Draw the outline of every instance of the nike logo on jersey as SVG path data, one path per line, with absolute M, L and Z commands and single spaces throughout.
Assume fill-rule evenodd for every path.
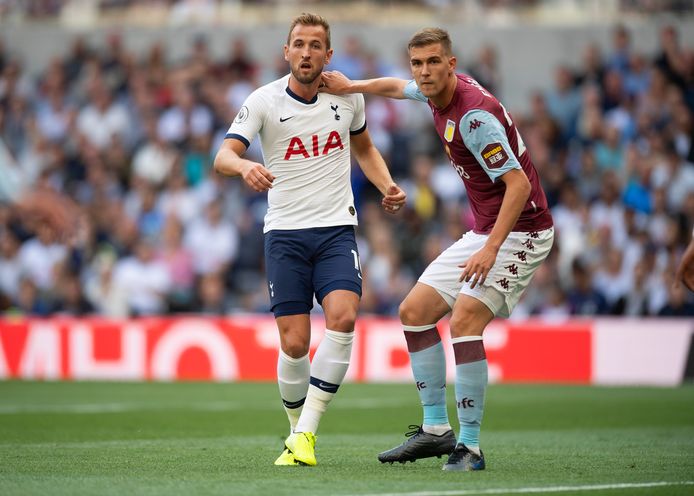
M 279 119 L 281 123 L 293 118 L 295 116 L 292 116 L 284 118 L 280 117 L 280 119 Z

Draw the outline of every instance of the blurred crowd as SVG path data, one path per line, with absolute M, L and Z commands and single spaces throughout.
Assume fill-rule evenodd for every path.
M 102 315 L 114 317 L 190 312 L 216 314 L 269 311 L 264 271 L 262 225 L 267 195 L 254 193 L 239 179 L 215 175 L 211 163 L 232 119 L 251 90 L 288 72 L 282 57 L 269 69 L 251 56 L 242 39 L 231 39 L 226 59 L 211 58 L 206 38 L 197 36 L 184 60 L 170 64 L 166 46 L 155 42 L 146 53 L 130 53 L 117 33 L 109 34 L 104 49 L 96 50 L 78 36 L 66 56 L 53 60 L 37 78 L 27 73 L 8 45 L 0 40 L 0 160 L 12 161 L 30 192 L 48 192 L 73 205 L 73 228 L 66 233 L 47 217 L 26 214 L 17 202 L 0 201 L 0 313 L 30 315 Z M 658 54 L 652 58 L 632 50 L 631 32 L 617 25 L 609 50 L 588 43 L 579 66 L 558 66 L 552 89 L 534 93 L 527 115 L 514 116 L 543 181 L 556 224 L 556 245 L 512 317 L 538 316 L 560 318 L 571 315 L 694 315 L 693 295 L 672 283 L 674 270 L 694 228 L 694 49 L 681 46 L 674 28 L 663 27 Z M 408 195 L 408 207 L 395 217 L 382 213 L 378 195 L 357 167 L 353 167 L 353 186 L 360 219 L 358 238 L 364 278 L 362 313 L 396 315 L 399 303 L 429 262 L 471 227 L 472 217 L 461 181 L 443 153 L 427 107 L 419 103 L 367 97 L 367 120 L 372 138 Z M 409 77 L 408 60 L 383 61 L 356 38 L 348 38 L 329 66 L 357 79 L 385 75 Z M 502 87 L 495 48 L 487 46 L 460 67 L 497 95 Z M 253 160 L 262 161 L 257 139 L 246 153 Z
M 85 0 L 20 0 L 0 0 L 0 19 L 27 20 L 44 20 L 59 17 L 66 8 L 73 6 L 76 10 L 90 8 L 101 17 L 114 13 L 133 14 L 132 20 L 137 20 L 145 8 L 150 22 L 156 17 L 158 22 L 177 24 L 214 24 L 220 20 L 220 12 L 225 8 L 278 6 L 310 4 L 312 9 L 323 9 L 332 6 L 340 7 L 350 3 L 364 7 L 364 2 L 357 0 L 341 0 L 337 2 L 328 0 L 313 0 L 301 2 L 297 0 Z M 616 3 L 610 2 L 606 9 L 601 9 L 601 0 L 577 2 L 573 0 L 367 0 L 375 8 L 385 7 L 396 8 L 405 6 L 426 9 L 438 9 L 442 15 L 449 16 L 471 9 L 475 11 L 498 12 L 505 16 L 523 12 L 540 12 L 567 9 L 576 11 L 582 8 L 588 10 L 597 8 L 602 16 L 613 10 L 621 15 L 638 16 L 647 16 L 655 14 L 691 14 L 694 10 L 694 4 L 689 0 L 620 0 Z

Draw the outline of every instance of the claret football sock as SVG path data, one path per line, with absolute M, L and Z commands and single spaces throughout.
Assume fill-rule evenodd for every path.
M 310 384 L 302 413 L 295 428 L 295 432 L 307 432 L 316 433 L 320 419 L 344 379 L 349 366 L 354 332 L 339 332 L 326 329 L 325 334 L 315 354 L 311 365 Z
M 452 339 L 456 363 L 456 401 L 458 416 L 460 423 L 460 431 L 458 440 L 476 454 L 479 449 L 479 436 L 484 407 L 484 401 L 488 378 L 488 367 L 483 342 L 481 336 L 467 336 Z
M 277 370 L 278 383 L 280 393 L 290 424 L 290 431 L 293 431 L 299 419 L 306 397 L 309 384 L 310 370 L 310 362 L 308 354 L 299 358 L 293 358 L 280 350 L 278 359 Z
M 423 409 L 423 431 L 438 435 L 450 430 L 446 404 L 446 371 L 445 356 L 441 340 L 435 325 L 426 326 L 403 326 L 408 348 L 414 378 Z

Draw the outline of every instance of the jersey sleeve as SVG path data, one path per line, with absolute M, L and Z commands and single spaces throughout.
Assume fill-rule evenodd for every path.
M 493 182 L 505 173 L 513 169 L 522 169 L 521 165 L 513 152 L 504 127 L 494 115 L 487 111 L 477 109 L 467 112 L 459 122 L 459 129 L 465 145 L 474 156 Z
M 269 105 L 267 101 L 257 89 L 248 97 L 239 111 L 226 134 L 225 138 L 232 138 L 237 139 L 243 142 L 247 149 L 262 127 L 269 109 Z
M 417 85 L 415 80 L 410 80 L 405 87 L 403 91 L 404 97 L 408 99 L 420 101 L 426 103 L 428 100 L 428 98 L 422 94 Z
M 350 125 L 350 135 L 356 135 L 361 133 L 367 128 L 366 122 L 365 107 L 365 103 L 363 94 L 354 94 L 354 112 L 351 124 Z

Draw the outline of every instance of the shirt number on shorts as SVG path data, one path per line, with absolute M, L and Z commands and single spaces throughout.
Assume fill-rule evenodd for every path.
M 362 278 L 360 264 L 358 253 L 357 254 L 356 250 L 351 250 L 354 260 L 355 269 L 360 280 Z

